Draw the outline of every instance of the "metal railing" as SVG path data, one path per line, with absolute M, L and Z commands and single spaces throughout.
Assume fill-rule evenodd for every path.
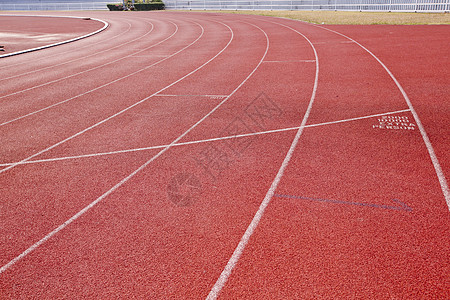
M 392 11 L 415 12 L 446 12 L 450 11 L 450 0 L 258 0 L 165 0 L 166 9 L 195 10 L 318 10 L 363 11 Z
M 18 10 L 34 11 L 57 10 L 104 10 L 108 9 L 106 5 L 110 3 L 113 3 L 117 1 L 103 2 L 94 2 L 96 1 L 88 2 L 66 2 L 62 1 L 58 2 L 33 2 L 31 1 L 27 3 L 26 1 L 19 3 L 11 3 L 11 1 L 6 2 L 0 2 L 0 10 L 5 10 L 9 11 Z
M 450 12 L 450 0 L 164 0 L 167 9 L 192 10 L 318 10 L 363 11 L 393 11 L 416 12 Z M 107 3 L 121 3 L 122 0 L 101 1 L 93 0 L 72 0 L 68 1 L 60 0 L 0 0 L 0 10 L 107 10 Z

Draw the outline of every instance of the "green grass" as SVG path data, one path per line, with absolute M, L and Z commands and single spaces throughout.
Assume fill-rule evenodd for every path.
M 207 12 L 241 14 L 261 15 L 266 16 L 282 17 L 291 19 L 300 20 L 312 23 L 321 24 L 341 24 L 364 25 L 382 24 L 397 25 L 441 24 L 450 24 L 450 13 L 411 13 L 389 12 L 365 12 L 331 11 L 231 11 L 225 10 L 227 11 L 204 11 Z

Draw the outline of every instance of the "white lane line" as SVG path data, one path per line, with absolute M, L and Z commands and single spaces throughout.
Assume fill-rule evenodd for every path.
M 230 95 L 192 95 L 184 94 L 186 95 L 179 94 L 181 95 L 167 94 L 159 94 L 156 96 L 161 97 L 200 97 L 217 98 L 225 98 L 229 96 Z
M 89 18 L 92 20 L 100 22 L 104 24 L 105 25 L 101 28 L 95 31 L 85 35 L 71 39 L 56 43 L 39 47 L 24 50 L 6 54 L 2 55 L 0 55 L 0 59 L 3 58 L 12 56 L 26 53 L 44 49 L 69 43 L 83 39 L 89 37 L 98 33 L 106 29 L 109 25 L 106 21 L 100 20 L 101 19 Z M 70 18 L 83 19 L 86 17 L 64 16 L 31 16 L 34 17 L 43 17 L 64 18 Z
M 31 164 L 76 159 L 102 156 L 126 153 L 145 151 L 166 148 L 168 144 L 160 145 L 137 148 L 95 153 L 79 155 L 37 160 L 31 160 L 23 162 L 4 163 L 0 163 L 0 167 L 6 167 L 15 164 Z M 277 129 L 249 133 L 205 139 L 177 143 L 172 145 L 172 147 L 189 145 L 219 141 L 238 138 L 277 133 L 301 129 L 298 125 L 297 127 L 292 127 Z M 314 124 L 305 125 L 304 128 L 316 127 L 341 123 L 377 117 L 405 112 L 410 112 L 410 109 L 400 110 L 391 112 L 376 114 L 360 117 Z
M 303 63 L 307 62 L 305 63 L 311 63 L 316 61 L 314 60 L 277 60 L 279 61 L 274 60 L 272 61 L 266 61 L 263 63 Z
M 130 43 L 143 37 L 143 36 L 137 38 L 123 44 L 120 44 L 114 47 L 99 51 L 89 55 L 87 55 L 61 63 L 41 68 L 35 69 L 34 70 L 19 74 L 13 76 L 0 78 L 0 82 L 5 80 L 9 80 L 15 78 L 20 77 L 45 70 L 53 68 L 70 63 L 81 60 L 85 60 L 90 57 L 99 55 L 100 54 L 122 47 L 125 45 Z M 131 28 L 131 23 L 125 21 L 129 26 L 127 30 L 114 37 L 113 38 L 117 38 L 118 37 L 129 32 Z M 154 27 L 152 23 L 149 23 L 152 27 L 150 32 L 153 31 Z M 100 42 L 105 43 L 109 40 L 113 39 L 111 38 Z M 78 52 L 80 48 L 84 48 L 87 46 L 78 48 L 77 49 Z M 88 46 L 91 47 L 95 44 Z
M 111 188 L 111 189 L 85 207 L 76 214 L 48 234 L 9 262 L 0 268 L 0 274 L 7 270 L 16 263 L 22 259 L 63 229 L 76 220 L 109 195 L 119 188 L 138 173 L 146 167 L 152 162 L 168 150 L 191 131 L 222 106 L 227 100 L 239 90 L 256 71 L 258 69 L 266 55 L 269 47 L 268 38 L 265 32 L 255 25 L 252 25 L 260 29 L 265 34 L 267 43 L 266 50 L 260 61 L 254 69 L 241 83 L 227 98 L 222 101 L 208 113 L 177 138 L 170 144 L 133 172 Z M 215 21 L 228 27 L 231 32 L 231 37 L 227 45 L 217 54 L 202 66 L 205 65 L 214 59 L 224 51 L 231 43 L 234 37 L 234 32 L 229 26 L 221 22 Z M 188 74 L 194 73 L 194 71 Z
M 149 96 L 137 102 L 130 106 L 129 106 L 115 114 L 101 121 L 96 123 L 85 129 L 57 143 L 28 157 L 19 162 L 19 164 L 12 165 L 0 170 L 0 173 L 2 173 L 13 168 L 21 163 L 29 160 L 58 146 L 86 132 L 108 121 L 138 105 L 146 101 L 154 96 L 159 93 L 165 90 L 179 82 L 202 68 L 212 60 L 210 60 L 193 71 L 182 77 L 169 85 Z M 191 46 L 197 42 L 203 36 L 204 32 L 204 28 L 199 23 L 193 22 L 200 26 L 202 30 L 200 35 L 192 42 L 188 45 L 171 55 L 173 56 L 183 51 Z M 219 54 L 226 49 L 226 47 L 219 52 Z M 120 79 L 115 80 L 119 81 Z M 162 61 L 166 59 L 160 60 Z M 217 54 L 214 58 L 218 55 Z
M 166 60 L 175 55 L 186 49 L 186 47 L 179 51 L 172 54 L 154 63 L 136 71 L 107 83 L 77 95 L 43 108 L 29 113 L 2 123 L 0 123 L 0 127 L 22 119 L 55 107 L 68 102 L 75 99 L 93 92 L 130 77 L 135 75 Z M 168 21 L 175 25 L 175 30 L 170 36 L 163 40 L 153 45 L 148 47 L 147 49 L 154 47 L 166 41 L 174 36 L 178 31 L 178 27 L 174 22 Z M 121 58 L 111 62 L 96 67 L 85 71 L 82 71 L 85 72 L 98 68 L 103 67 L 110 63 L 119 61 L 132 55 L 129 55 Z M 76 75 L 81 73 L 77 73 Z
M 422 136 L 424 142 L 428 151 L 429 155 L 433 165 L 441 187 L 442 192 L 449 210 L 450 212 L 450 193 L 447 181 L 441 167 L 438 159 L 436 155 L 433 147 L 416 111 L 415 110 L 408 96 L 399 82 L 393 74 L 382 61 L 369 50 L 365 47 L 353 39 L 343 34 L 338 32 L 321 26 L 312 25 L 334 33 L 339 35 L 351 41 L 356 44 L 363 49 L 373 57 L 385 70 L 389 75 L 396 85 L 402 94 L 412 114 Z
M 309 104 L 299 128 L 285 157 L 274 179 L 259 208 L 229 260 L 207 297 L 208 300 L 216 299 L 227 281 L 243 252 L 250 238 L 256 229 L 263 215 L 265 210 L 269 204 L 288 164 L 305 127 L 308 118 L 315 98 L 318 84 L 319 66 L 319 62 L 316 50 L 314 46 L 306 36 L 294 29 L 288 26 L 274 22 L 270 22 L 272 23 L 280 25 L 294 31 L 300 35 L 306 40 L 308 41 L 314 52 L 316 63 L 316 70 L 313 90 Z

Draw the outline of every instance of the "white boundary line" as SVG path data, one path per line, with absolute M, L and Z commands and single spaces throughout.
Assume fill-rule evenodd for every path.
M 135 75 L 166 60 L 175 55 L 186 49 L 186 47 L 179 51 L 172 54 L 154 63 L 136 71 L 107 83 L 96 87 L 92 89 L 59 102 L 53 104 L 35 111 L 26 114 L 4 122 L 0 123 L 0 127 L 22 119 L 44 111 L 68 102 L 77 98 L 88 94 L 110 85 L 117 82 Z M 36 86 L 23 90 L 10 94 L 4 96 L 0 96 L 0 99 L 7 97 L 30 90 L 35 88 L 44 86 L 53 83 L 76 76 L 81 74 L 87 72 L 104 67 L 108 65 L 132 56 L 132 54 L 126 56 L 104 64 L 94 67 L 93 68 L 64 77 Z M 175 25 L 175 31 L 168 37 L 136 53 L 138 53 L 150 49 L 168 40 L 174 36 L 178 31 L 178 27 L 174 22 L 168 21 Z M 195 24 L 199 25 L 198 23 Z
M 6 54 L 2 55 L 0 55 L 0 59 L 3 58 L 17 55 L 35 51 L 40 50 L 46 49 L 52 47 L 61 45 L 80 40 L 91 36 L 96 34 L 106 29 L 109 25 L 107 22 L 99 19 L 93 18 L 88 18 L 91 20 L 97 21 L 103 23 L 104 25 L 102 28 L 91 33 L 78 37 L 64 41 L 43 46 L 24 50 Z M 86 19 L 87 17 L 65 16 L 57 16 L 31 15 L 0 15 L 1 16 L 6 16 L 33 17 L 43 17 L 64 18 Z
M 312 25 L 339 35 L 355 43 L 356 44 L 372 56 L 385 70 L 389 75 L 396 85 L 402 94 L 412 114 L 421 134 L 426 147 L 433 165 L 441 187 L 442 192 L 449 210 L 450 212 L 450 193 L 447 181 L 441 167 L 438 159 L 435 153 L 434 149 L 422 124 L 417 113 L 414 108 L 408 96 L 402 87 L 399 82 L 393 74 L 382 61 L 369 50 L 361 44 L 355 40 L 343 34 L 333 30 L 324 27 L 311 24 Z
M 281 60 L 275 61 L 277 60 L 273 60 L 271 61 L 266 61 L 263 63 L 311 63 L 316 61 L 314 60 L 289 60 L 285 61 Z
M 145 147 L 112 151 L 78 155 L 38 160 L 32 160 L 21 163 L 20 162 L 8 163 L 0 163 L 0 167 L 6 167 L 15 164 L 30 164 L 60 161 L 65 160 L 85 158 L 95 157 L 118 154 L 145 151 L 166 148 L 168 144 L 164 145 L 160 145 Z M 241 134 L 230 136 L 226 136 L 206 139 L 184 142 L 173 144 L 172 147 L 190 145 L 238 138 L 277 133 L 296 130 L 300 129 L 300 127 L 287 127 L 289 128 L 276 129 L 264 131 Z M 365 119 L 394 114 L 405 112 L 410 112 L 410 108 L 402 110 L 365 116 L 329 122 L 306 125 L 304 127 L 306 128 L 317 127 Z
M 262 63 L 268 51 L 269 45 L 268 37 L 264 31 L 255 25 L 250 24 L 262 31 L 266 37 L 267 44 L 265 53 L 264 54 L 260 61 L 254 69 L 228 97 L 222 101 L 208 113 L 177 138 L 170 144 L 129 175 L 123 179 L 109 190 L 108 191 L 85 207 L 72 217 L 49 233 L 44 237 L 6 264 L 0 268 L 0 275 L 4 272 L 48 240 L 53 236 L 80 217 L 101 201 L 120 187 L 164 153 L 196 127 L 212 114 L 243 86 L 247 81 L 256 71 Z M 230 29 L 232 35 L 227 45 L 217 54 L 200 67 L 201 68 L 221 54 L 231 43 L 234 37 L 234 32 L 229 26 L 221 22 L 217 22 L 224 25 Z M 198 70 L 198 68 L 187 75 L 185 77 L 189 76 Z
M 200 97 L 217 98 L 225 98 L 229 96 L 227 95 L 192 95 L 186 94 L 186 95 L 164 94 L 159 94 L 158 97 Z
M 288 164 L 305 127 L 308 118 L 315 98 L 318 84 L 319 64 L 318 56 L 314 46 L 306 36 L 294 29 L 288 26 L 274 22 L 270 22 L 292 30 L 302 36 L 310 45 L 314 51 L 316 68 L 314 84 L 313 90 L 309 104 L 299 128 L 285 157 L 274 179 L 259 208 L 229 260 L 227 264 L 209 293 L 206 299 L 211 300 L 217 298 L 232 272 L 244 250 L 250 238 L 257 227 L 263 215 L 265 210 L 269 204 Z

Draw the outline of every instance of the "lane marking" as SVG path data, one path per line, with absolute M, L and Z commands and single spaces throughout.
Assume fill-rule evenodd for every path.
M 95 31 L 85 35 L 64 41 L 43 46 L 24 50 L 6 54 L 2 55 L 0 55 L 0 59 L 3 58 L 17 55 L 35 51 L 57 46 L 69 43 L 83 39 L 94 35 L 106 29 L 109 25 L 107 22 L 99 19 L 93 18 L 89 18 L 92 20 L 100 22 L 104 24 L 105 25 L 101 28 Z M 64 18 L 68 18 L 83 19 L 86 17 L 66 16 L 40 16 L 37 15 L 33 16 L 27 16 L 30 17 L 43 17 Z M 16 15 L 19 16 L 25 16 L 23 15 Z M 1 15 L 4 16 L 6 15 Z
M 152 150 L 164 148 L 168 146 L 167 144 L 163 145 L 160 145 L 137 148 L 95 153 L 53 158 L 37 160 L 31 160 L 23 162 L 4 163 L 0 163 L 0 167 L 4 167 L 16 164 L 29 164 L 49 162 L 94 157 L 117 154 Z M 190 145 L 238 138 L 269 134 L 297 130 L 301 127 L 298 126 L 296 127 L 292 127 L 277 129 L 249 133 L 205 139 L 177 143 L 173 145 L 173 147 Z M 402 110 L 359 117 L 335 121 L 307 125 L 303 126 L 306 128 L 317 127 L 365 119 L 411 111 L 407 109 Z M 160 96 L 159 94 L 154 97 Z
M 268 47 L 265 53 L 261 60 L 255 68 L 233 92 L 225 99 L 218 104 L 207 114 L 174 140 L 173 140 L 171 144 L 166 147 L 130 174 L 115 185 L 101 196 L 85 207 L 72 217 L 49 233 L 40 240 L 31 246 L 19 255 L 0 268 L 0 275 L 48 240 L 53 236 L 76 220 L 109 195 L 119 188 L 129 180 L 172 147 L 172 145 L 176 143 L 180 140 L 218 109 L 239 89 L 243 86 L 250 77 L 254 74 L 261 64 L 267 52 Z M 233 40 L 234 38 L 234 31 L 226 24 L 218 21 L 214 21 L 225 26 L 229 29 L 231 36 L 226 46 L 213 57 L 196 69 L 165 88 L 160 91 L 162 91 L 177 83 L 202 68 L 217 57 L 226 50 Z M 204 30 L 202 30 L 202 34 L 198 39 L 203 35 Z
M 229 96 L 227 95 L 192 95 L 184 94 L 186 95 L 179 94 L 181 95 L 167 94 L 158 94 L 157 97 L 200 97 L 217 98 L 225 98 Z
M 259 208 L 234 251 L 228 262 L 208 295 L 206 299 L 211 300 L 217 298 L 228 279 L 241 256 L 250 238 L 256 229 L 265 211 L 271 200 L 289 162 L 305 127 L 308 118 L 315 98 L 318 84 L 319 66 L 319 62 L 316 50 L 314 46 L 306 36 L 294 29 L 288 26 L 274 22 L 269 23 L 277 24 L 292 30 L 302 36 L 310 45 L 314 51 L 316 68 L 314 85 L 310 101 L 300 126 L 284 159 L 266 195 Z
M 315 62 L 315 60 L 288 60 L 282 61 L 284 60 L 280 60 L 278 61 L 274 60 L 272 61 L 265 61 L 265 63 L 303 63 L 307 62 L 305 63 Z
M 308 200 L 312 201 L 339 204 L 351 205 L 367 207 L 375 208 L 379 208 L 393 210 L 401 210 L 411 212 L 413 209 L 405 203 L 397 199 L 390 200 L 397 204 L 396 206 L 369 203 L 357 202 L 339 200 L 327 199 L 316 198 L 300 196 L 286 195 L 279 194 L 275 194 L 274 196 L 280 198 L 296 199 L 303 200 Z
M 312 24 L 310 24 L 316 27 L 332 32 L 341 36 L 353 42 L 363 49 L 373 57 L 385 70 L 389 75 L 396 85 L 402 94 L 413 116 L 421 134 L 424 142 L 428 151 L 429 155 L 433 165 L 441 187 L 442 192 L 448 208 L 450 212 L 450 193 L 447 181 L 441 167 L 438 159 L 435 153 L 434 149 L 422 123 L 409 98 L 405 91 L 399 82 L 393 74 L 382 61 L 369 50 L 361 44 L 349 37 L 343 34 L 333 30 L 323 27 Z

